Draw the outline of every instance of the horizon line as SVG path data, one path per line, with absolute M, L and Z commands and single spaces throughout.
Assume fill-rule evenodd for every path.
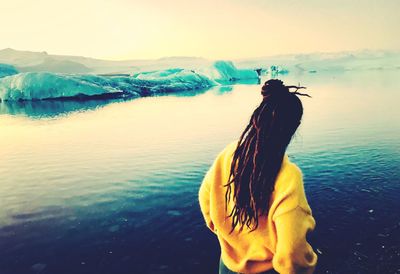
M 254 59 L 258 59 L 271 57 L 286 56 L 304 55 L 317 54 L 326 54 L 345 53 L 368 52 L 393 52 L 395 53 L 400 52 L 400 49 L 387 49 L 382 48 L 376 49 L 369 49 L 371 48 L 341 50 L 335 51 L 313 51 L 293 53 L 286 53 L 266 55 L 261 56 L 249 57 L 231 58 L 233 59 L 223 58 L 209 58 L 201 56 L 177 55 L 158 57 L 160 58 L 126 59 L 115 59 L 101 58 L 82 55 L 68 54 L 50 53 L 45 50 L 41 51 L 37 51 L 21 49 L 17 49 L 9 47 L 5 47 L 7 48 L 0 49 L 0 51 L 11 50 L 19 52 L 42 53 L 52 56 L 80 57 L 104 61 L 118 62 L 131 61 L 155 61 L 163 59 L 182 58 L 194 58 L 207 60 L 211 61 L 222 60 L 229 60 L 234 61 Z

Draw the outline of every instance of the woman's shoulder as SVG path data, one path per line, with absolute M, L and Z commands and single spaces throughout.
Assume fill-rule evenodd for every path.
M 236 149 L 238 141 L 236 140 L 227 144 L 219 154 L 218 153 L 217 160 L 229 163 L 232 159 Z
M 226 145 L 226 148 L 225 146 L 224 151 L 228 153 L 232 153 L 233 154 L 236 149 L 237 145 L 238 145 L 238 141 L 237 140 L 233 140 L 235 141 L 232 141 Z
M 233 156 L 234 153 L 236 148 L 237 141 L 234 141 L 227 144 L 218 154 L 214 160 L 212 166 L 208 172 L 208 173 L 213 172 L 221 173 L 225 173 L 229 171 Z
M 278 172 L 278 176 L 281 175 L 288 177 L 296 178 L 300 178 L 301 179 L 303 175 L 301 170 L 298 166 L 298 165 L 291 161 L 287 154 L 285 154 L 283 159 L 281 169 L 279 173 Z

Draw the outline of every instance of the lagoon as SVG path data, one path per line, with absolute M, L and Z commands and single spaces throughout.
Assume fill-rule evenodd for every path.
M 252 111 L 261 100 L 259 85 L 240 84 L 172 95 L 124 100 L 1 102 L 0 108 L 0 274 L 34 273 L 122 273 L 216 273 L 219 259 L 218 242 L 205 226 L 197 203 L 197 192 L 203 176 L 220 150 L 228 143 L 238 138 L 247 123 Z M 307 86 L 311 98 L 302 97 L 305 111 L 302 124 L 288 151 L 289 157 L 303 170 L 306 192 L 318 226 L 309 239 L 320 258 L 316 273 L 398 273 L 400 256 L 400 199 L 400 137 L 400 70 L 332 73 L 288 74 L 280 78 L 287 84 L 299 84 Z

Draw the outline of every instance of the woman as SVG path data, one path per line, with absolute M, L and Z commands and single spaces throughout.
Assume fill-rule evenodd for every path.
M 300 124 L 303 112 L 302 104 L 297 95 L 308 95 L 297 92 L 300 87 L 286 86 L 279 80 L 269 80 L 264 85 L 261 92 L 263 97 L 261 104 L 257 107 L 252 115 L 249 123 L 238 141 L 230 144 L 220 153 L 207 173 L 200 188 L 199 195 L 200 207 L 208 227 L 218 238 L 221 248 L 220 273 L 284 273 L 313 273 L 318 258 L 306 239 L 307 233 L 315 228 L 315 222 L 306 198 L 300 169 L 289 160 L 285 152 L 295 132 Z M 289 90 L 296 87 L 295 91 Z

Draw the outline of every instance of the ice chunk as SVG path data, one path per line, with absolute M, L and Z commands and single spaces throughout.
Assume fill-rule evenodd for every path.
M 105 81 L 85 81 L 85 80 L 73 75 L 62 75 L 42 72 L 38 73 L 31 72 L 29 73 L 22 73 L 5 77 L 0 79 L 0 100 L 20 100 L 41 99 L 65 97 L 71 97 L 79 95 L 84 95 L 91 96 L 114 92 L 119 92 L 119 90 L 102 82 Z
M 0 78 L 7 76 L 13 75 L 18 73 L 18 71 L 14 66 L 6 64 L 1 64 L 0 62 Z
M 0 99 L 12 101 L 21 100 L 35 100 L 57 98 L 91 96 L 110 96 L 114 97 L 123 96 L 148 96 L 163 93 L 169 93 L 192 90 L 197 90 L 207 88 L 216 84 L 215 82 L 203 75 L 201 75 L 189 70 L 168 70 L 149 73 L 143 73 L 133 76 L 112 76 L 82 75 L 60 74 L 41 72 L 20 73 L 15 75 L 5 77 L 0 79 Z
M 256 71 L 251 69 L 237 69 L 231 61 L 217 61 L 209 68 L 204 68 L 199 70 L 199 72 L 204 74 L 216 81 L 220 83 L 224 83 L 228 82 L 253 79 L 258 79 L 259 77 Z
M 159 70 L 158 70 L 146 72 L 141 72 L 134 75 L 132 76 L 138 79 L 147 80 L 151 80 L 163 78 L 169 78 L 175 76 L 184 71 L 185 70 L 178 68 L 173 69 Z
M 0 99 L 9 101 L 26 100 L 35 100 L 57 98 L 95 96 L 109 97 L 144 96 L 148 96 L 166 93 L 173 93 L 182 91 L 199 90 L 208 88 L 223 83 L 230 83 L 234 81 L 254 79 L 258 79 L 257 71 L 245 69 L 238 69 L 229 61 L 217 61 L 209 68 L 196 71 L 187 69 L 177 68 L 136 73 L 132 76 L 126 75 L 105 75 L 81 74 L 63 74 L 44 72 L 31 72 L 21 73 L 4 77 L 0 79 Z
M 168 90 L 174 91 L 181 90 L 192 90 L 210 87 L 218 84 L 208 77 L 192 70 L 180 69 L 165 69 L 167 70 L 162 70 L 147 72 L 143 72 L 133 75 L 133 78 L 139 80 L 143 80 L 144 82 L 156 84 L 155 89 L 158 87 L 168 92 Z

